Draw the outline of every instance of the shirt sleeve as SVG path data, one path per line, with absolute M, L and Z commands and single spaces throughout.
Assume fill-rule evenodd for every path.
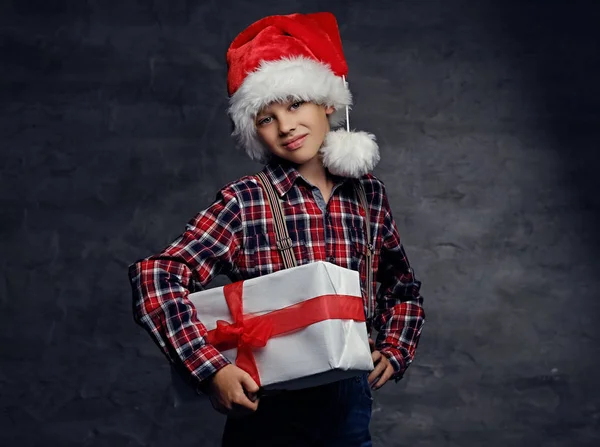
M 374 323 L 374 327 L 378 334 L 376 342 L 376 346 L 390 361 L 394 369 L 393 379 L 399 381 L 414 358 L 415 352 L 425 319 L 425 315 L 423 307 L 423 299 L 420 293 L 421 282 L 416 279 L 400 240 L 397 228 L 390 209 L 385 189 L 383 193 L 383 204 L 384 222 L 382 230 L 382 242 L 377 279 L 381 284 L 377 294 L 377 305 Z
M 219 273 L 231 274 L 235 267 L 234 261 L 240 245 L 242 230 L 239 203 L 232 193 L 222 189 L 212 205 L 196 216 L 187 224 L 185 232 L 161 253 L 136 262 L 129 267 L 129 275 L 132 286 L 134 320 L 146 330 L 170 361 L 178 368 L 184 367 L 192 376 L 190 380 L 201 388 L 207 378 L 229 363 L 221 353 L 206 341 L 207 330 L 197 317 L 195 308 L 188 298 L 189 292 L 207 284 Z

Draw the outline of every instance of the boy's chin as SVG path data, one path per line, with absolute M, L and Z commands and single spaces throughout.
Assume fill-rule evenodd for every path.
M 319 151 L 304 151 L 302 148 L 297 151 L 286 153 L 278 154 L 279 157 L 289 162 L 293 163 L 297 165 L 303 165 L 311 161 L 315 158 L 319 156 Z
M 299 166 L 301 166 L 313 161 L 314 159 L 318 157 L 318 153 L 311 156 L 298 157 L 294 157 L 294 159 L 290 159 L 288 160 L 292 162 Z

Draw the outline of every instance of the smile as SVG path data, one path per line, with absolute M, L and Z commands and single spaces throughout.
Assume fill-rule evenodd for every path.
M 304 134 L 306 135 L 299 136 L 284 144 L 283 145 L 286 149 L 290 150 L 294 150 L 300 148 L 304 142 L 308 134 Z

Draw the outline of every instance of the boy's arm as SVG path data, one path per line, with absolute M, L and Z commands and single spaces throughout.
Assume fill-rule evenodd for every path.
M 234 260 L 240 245 L 242 229 L 239 205 L 234 195 L 223 190 L 212 205 L 189 222 L 184 233 L 160 254 L 141 260 L 130 266 L 129 274 L 133 292 L 133 309 L 135 321 L 147 330 L 169 360 L 177 364 L 183 364 L 200 387 L 204 381 L 229 363 L 222 354 L 205 340 L 207 330 L 197 317 L 195 308 L 187 298 L 196 281 L 204 286 L 217 274 L 234 270 Z
M 377 307 L 374 323 L 374 329 L 378 331 L 376 346 L 390 361 L 394 369 L 393 377 L 396 381 L 400 380 L 413 359 L 424 322 L 425 314 L 422 306 L 423 300 L 419 292 L 421 284 L 414 276 L 400 239 L 384 189 L 383 194 L 383 202 L 384 222 L 382 232 L 383 237 L 377 279 L 381 284 L 377 296 Z

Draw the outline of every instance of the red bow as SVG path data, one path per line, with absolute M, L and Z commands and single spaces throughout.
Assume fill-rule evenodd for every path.
M 273 327 L 269 320 L 254 317 L 245 317 L 243 314 L 243 283 L 242 281 L 224 286 L 224 293 L 226 301 L 232 315 L 233 323 L 222 320 L 217 320 L 217 326 L 213 334 L 209 333 L 208 341 L 215 346 L 236 344 L 237 352 L 236 365 L 250 373 L 253 379 L 259 384 L 258 372 L 254 357 L 252 353 L 252 348 L 258 348 L 266 346 L 267 341 L 273 335 Z

